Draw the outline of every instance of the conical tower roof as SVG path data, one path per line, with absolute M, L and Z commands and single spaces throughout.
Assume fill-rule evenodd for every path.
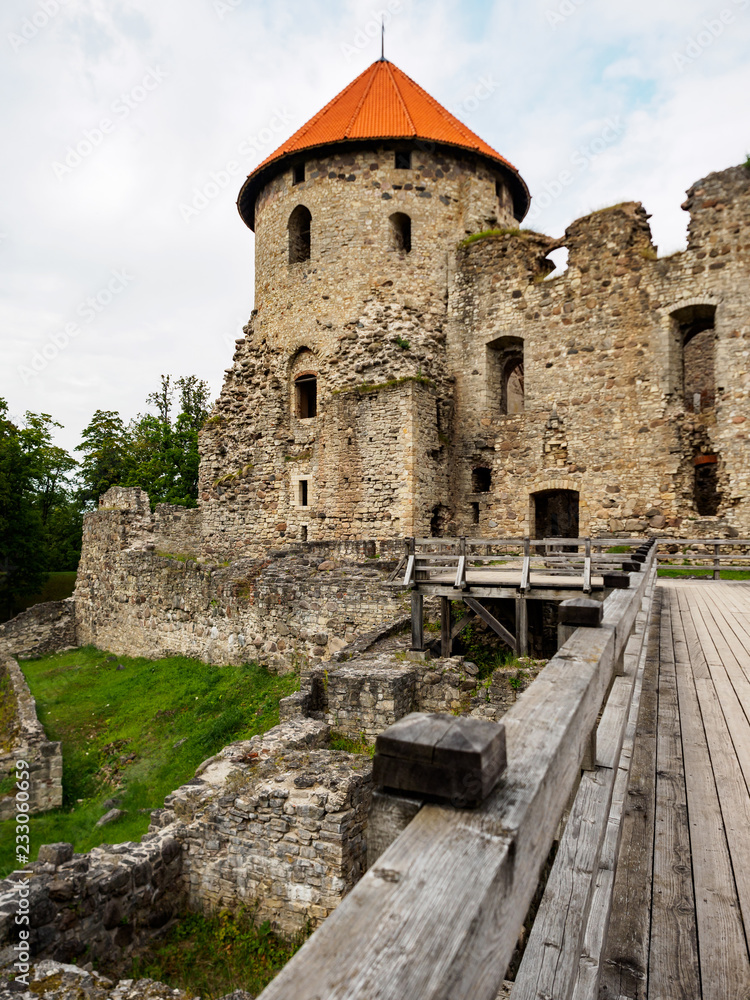
M 333 145 L 349 144 L 378 139 L 419 140 L 471 151 L 501 167 L 512 183 L 514 200 L 520 219 L 527 212 L 529 198 L 528 189 L 513 165 L 448 111 L 422 88 L 390 61 L 382 59 L 372 64 L 267 158 L 249 175 L 238 197 L 238 209 L 247 225 L 254 229 L 254 206 L 258 192 L 282 162 L 305 151 Z

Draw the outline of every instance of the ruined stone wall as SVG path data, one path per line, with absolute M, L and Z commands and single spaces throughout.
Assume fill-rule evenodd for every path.
M 16 794 L 18 790 L 16 762 L 25 761 L 24 771 L 28 771 L 28 812 L 34 815 L 62 805 L 62 743 L 48 740 L 36 714 L 36 704 L 18 664 L 4 643 L 0 643 L 0 718 L 3 722 L 0 741 L 0 822 L 16 814 Z
M 0 624 L 0 643 L 5 643 L 12 655 L 23 657 L 41 656 L 66 648 L 71 648 L 77 645 L 74 602 L 70 598 L 62 601 L 46 602 L 34 605 L 7 622 Z
M 366 869 L 366 826 L 371 794 L 371 761 L 365 757 L 327 749 L 328 725 L 311 719 L 293 719 L 251 740 L 232 744 L 199 768 L 195 779 L 166 798 L 164 810 L 153 815 L 152 831 L 181 827 L 184 855 L 182 880 L 192 909 L 209 911 L 257 907 L 257 920 L 268 919 L 284 933 L 292 934 L 327 917 L 359 879 Z
M 480 240 L 460 249 L 449 333 L 449 363 L 457 378 L 454 455 L 456 471 L 451 531 L 471 531 L 470 501 L 480 502 L 480 535 L 535 534 L 533 493 L 551 488 L 580 492 L 580 534 L 636 533 L 648 530 L 686 535 L 750 533 L 750 460 L 746 426 L 750 416 L 748 253 L 750 226 L 750 172 L 741 167 L 710 176 L 691 190 L 687 204 L 693 214 L 689 250 L 659 260 L 642 206 L 630 203 L 603 210 L 574 223 L 559 242 L 529 233 Z M 715 361 L 716 404 L 694 415 L 685 408 L 681 347 L 673 314 L 699 304 L 715 306 Z M 487 393 L 490 346 L 503 337 L 521 338 L 524 345 L 525 395 L 523 414 L 502 415 L 497 394 Z M 724 495 L 718 518 L 699 518 L 693 499 L 693 459 L 699 452 L 718 452 Z M 568 270 L 547 281 L 545 254 L 559 245 L 569 247 Z M 492 490 L 483 496 L 470 495 L 470 473 L 477 464 L 492 468 Z
M 101 846 L 85 854 L 74 854 L 71 844 L 42 845 L 37 861 L 0 882 L 0 967 L 13 958 L 13 947 L 20 929 L 29 930 L 28 947 L 35 960 L 50 958 L 65 962 L 78 960 L 105 961 L 109 968 L 123 967 L 134 949 L 149 942 L 157 930 L 164 928 L 184 909 L 183 885 L 180 879 L 183 852 L 171 829 L 143 837 L 143 842 Z M 16 913 L 30 915 L 28 926 L 15 924 Z
M 423 660 L 406 660 L 390 654 L 369 653 L 331 669 L 306 671 L 302 678 L 301 690 L 281 701 L 281 719 L 316 718 L 323 720 L 335 730 L 356 738 L 363 735 L 372 741 L 389 726 L 410 712 L 449 712 L 498 721 L 537 675 L 545 661 L 525 660 L 523 667 L 499 667 L 485 680 L 479 679 L 479 668 L 463 656 Z
M 321 660 L 368 631 L 404 613 L 404 597 L 382 588 L 383 577 L 394 563 L 388 557 L 402 554 L 399 543 L 376 550 L 374 542 L 311 543 L 221 565 L 207 560 L 158 555 L 154 547 L 154 521 L 147 513 L 147 497 L 140 491 L 134 497 L 127 491 L 111 491 L 102 498 L 101 508 L 85 517 L 83 550 L 74 596 L 79 644 L 93 644 L 120 654 L 149 656 L 188 655 L 212 663 L 241 663 L 253 659 L 281 671 Z

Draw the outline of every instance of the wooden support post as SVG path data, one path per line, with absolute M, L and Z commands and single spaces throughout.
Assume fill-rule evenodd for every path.
M 447 658 L 452 656 L 452 640 L 451 603 L 450 598 L 443 596 L 441 599 L 441 657 Z
M 529 647 L 528 636 L 528 608 L 527 599 L 523 593 L 519 593 L 516 598 L 516 638 L 518 655 L 523 656 L 527 656 Z
M 720 567 L 720 560 L 719 558 L 721 550 L 720 544 L 716 543 L 714 546 L 713 577 L 714 580 L 721 580 Z
M 587 537 L 584 541 L 584 567 L 583 592 L 587 594 L 591 592 L 591 539 Z
M 530 539 L 527 535 L 524 539 L 523 558 L 521 582 L 521 590 L 524 592 L 528 590 L 530 585 L 530 564 L 531 552 Z
M 416 591 L 412 591 L 411 598 L 411 649 L 417 651 L 424 651 L 423 605 L 423 595 Z

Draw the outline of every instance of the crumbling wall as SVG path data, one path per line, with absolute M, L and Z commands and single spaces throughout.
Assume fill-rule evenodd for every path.
M 140 490 L 135 498 L 130 491 L 111 490 L 102 498 L 100 509 L 85 517 L 83 554 L 79 566 L 75 599 L 78 639 L 121 654 L 150 656 L 187 655 L 212 663 L 239 663 L 257 659 L 280 671 L 320 661 L 364 633 L 403 613 L 403 598 L 380 587 L 392 555 L 401 554 L 402 545 L 382 546 L 379 560 L 373 542 L 310 543 L 220 565 L 201 557 L 158 554 L 154 541 L 154 520 L 147 512 L 147 498 Z
M 367 757 L 327 750 L 328 725 L 310 718 L 287 721 L 264 735 L 231 745 L 200 768 L 195 779 L 166 798 L 164 811 L 154 815 L 153 831 L 177 822 L 186 825 L 181 837 L 185 852 L 182 877 L 190 906 L 195 909 L 257 907 L 257 920 L 268 919 L 284 933 L 294 933 L 327 917 L 364 873 L 366 862 L 365 833 L 371 793 L 371 762 Z
M 4 791 L 0 793 L 0 822 L 16 814 L 17 771 L 16 762 L 26 762 L 23 770 L 28 772 L 28 789 L 26 803 L 30 814 L 36 814 L 62 805 L 62 754 L 61 743 L 48 740 L 36 714 L 36 704 L 18 664 L 4 643 L 0 643 L 0 714 L 3 724 L 0 734 L 0 785 L 4 786 Z
M 5 643 L 14 656 L 27 657 L 40 656 L 69 647 L 74 648 L 77 643 L 74 601 L 70 598 L 62 601 L 46 602 L 34 605 L 7 622 L 0 624 L 0 643 Z

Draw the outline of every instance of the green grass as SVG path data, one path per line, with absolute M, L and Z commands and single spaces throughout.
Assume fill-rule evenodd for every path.
M 238 989 L 244 989 L 255 995 L 259 994 L 275 975 L 300 947 L 309 932 L 305 932 L 290 940 L 275 934 L 267 921 L 259 925 L 254 922 L 253 913 L 246 911 L 236 915 L 223 911 L 209 917 L 193 913 L 186 914 L 167 935 L 134 960 L 129 976 L 135 979 L 149 978 L 203 997 L 217 997 Z
M 363 731 L 356 739 L 337 731 L 331 731 L 330 736 L 330 749 L 368 756 L 374 758 L 375 748 L 374 742 L 369 742 L 365 733 Z
M 76 851 L 85 851 L 103 842 L 114 843 L 137 839 L 147 830 L 150 810 L 161 806 L 166 795 L 192 777 L 198 764 L 230 742 L 263 732 L 278 723 L 278 700 L 298 687 L 297 676 L 276 677 L 256 664 L 218 667 L 181 657 L 153 661 L 143 658 L 109 657 L 107 653 L 90 647 L 24 662 L 21 666 L 37 702 L 37 712 L 49 739 L 63 741 L 63 808 L 31 817 L 32 860 L 41 844 L 59 841 L 73 842 Z M 14 868 L 12 822 L 0 823 L 0 876 Z M 127 811 L 122 819 L 97 830 L 95 823 L 105 813 L 104 800 L 117 794 L 121 800 L 118 807 Z
M 713 570 L 709 567 L 686 566 L 684 567 L 668 567 L 660 566 L 657 570 L 658 577 L 668 578 L 713 577 Z M 720 575 L 721 580 L 750 580 L 750 570 L 721 570 Z

